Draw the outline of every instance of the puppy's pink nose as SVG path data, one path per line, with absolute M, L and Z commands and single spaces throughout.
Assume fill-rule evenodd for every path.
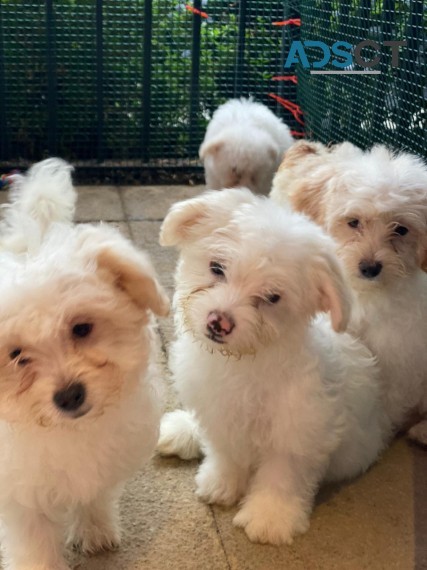
M 218 336 L 222 337 L 230 334 L 235 326 L 233 319 L 228 314 L 215 311 L 209 313 L 207 320 L 207 327 L 210 332 L 214 336 Z

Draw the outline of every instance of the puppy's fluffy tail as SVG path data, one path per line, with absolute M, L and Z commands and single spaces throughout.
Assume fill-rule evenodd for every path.
M 199 426 L 193 412 L 182 410 L 177 410 L 165 414 L 161 421 L 159 442 L 158 440 L 157 450 L 160 455 L 169 456 L 175 455 L 185 460 L 189 460 L 201 457 L 203 453 L 202 446 L 202 440 Z
M 75 212 L 76 194 L 71 178 L 72 166 L 60 158 L 51 158 L 35 164 L 30 168 L 26 175 L 15 175 L 12 179 L 12 186 L 9 198 L 9 204 L 4 206 L 5 212 L 1 234 L 1 244 L 3 248 L 19 253 L 28 250 L 30 246 L 39 243 L 47 230 L 53 223 L 71 223 Z

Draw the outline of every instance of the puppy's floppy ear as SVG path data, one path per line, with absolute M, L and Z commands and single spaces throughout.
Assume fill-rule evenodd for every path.
M 225 189 L 220 191 L 209 191 L 198 197 L 174 204 L 169 211 L 161 227 L 159 240 L 162 246 L 177 246 L 194 241 L 210 233 L 222 225 L 226 224 L 232 215 L 233 210 L 239 205 L 245 202 L 250 202 L 254 200 L 253 194 L 248 189 Z
M 293 144 L 287 151 L 273 181 L 272 198 L 280 203 L 289 201 L 293 209 L 308 215 L 314 221 L 322 225 L 324 221 L 324 198 L 327 188 L 327 183 L 332 175 L 332 170 L 326 167 L 330 152 L 328 148 L 322 144 L 306 141 L 300 141 Z
M 117 231 L 109 227 L 103 226 L 81 226 L 80 231 L 79 242 L 80 250 L 89 262 L 96 262 L 97 269 L 104 279 L 110 281 L 119 289 L 126 292 L 137 307 L 143 310 L 150 310 L 158 316 L 167 316 L 169 312 L 169 299 L 157 280 L 155 271 L 147 255 L 137 249 Z
M 327 147 L 321 143 L 306 141 L 296 141 L 285 153 L 282 162 L 279 168 L 279 171 L 293 166 L 304 160 L 309 156 L 317 155 L 318 156 L 329 153 Z
M 167 296 L 158 282 L 153 269 L 145 256 L 141 256 L 139 260 L 123 258 L 120 253 L 111 249 L 100 250 L 97 260 L 99 268 L 107 270 L 112 276 L 117 287 L 127 292 L 134 303 L 141 309 L 149 309 L 158 316 L 167 316 L 169 312 L 169 301 Z
M 218 153 L 219 150 L 224 146 L 225 142 L 223 138 L 216 138 L 202 143 L 199 149 L 199 155 L 200 159 L 203 159 L 209 154 L 213 155 Z
M 337 332 L 342 332 L 346 330 L 350 318 L 351 310 L 351 291 L 345 280 L 344 274 L 337 258 L 329 252 L 323 252 L 314 265 L 313 276 L 318 295 L 317 300 L 317 310 L 323 312 L 329 312 L 333 329 Z

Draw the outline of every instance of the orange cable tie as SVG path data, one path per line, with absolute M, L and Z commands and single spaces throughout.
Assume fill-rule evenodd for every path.
M 208 14 L 205 12 L 201 11 L 194 7 L 187 4 L 185 7 L 187 10 L 193 13 L 198 15 L 203 18 L 209 18 Z
M 297 76 L 293 75 L 287 75 L 285 76 L 274 76 L 273 75 L 272 80 L 277 81 L 290 81 L 296 84 L 298 83 L 298 79 Z
M 301 26 L 301 19 L 299 18 L 293 18 L 283 21 L 273 22 L 273 26 L 283 26 L 292 25 Z
M 273 93 L 269 93 L 269 96 L 277 101 L 286 109 L 291 112 L 297 122 L 304 126 L 304 121 L 302 120 L 303 114 L 302 110 L 301 110 L 300 106 Z

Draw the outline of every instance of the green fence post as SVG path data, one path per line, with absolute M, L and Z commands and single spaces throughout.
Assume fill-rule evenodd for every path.
M 8 148 L 7 125 L 6 102 L 6 81 L 4 63 L 3 31 L 2 5 L 0 0 L 0 157 L 3 161 L 8 158 Z
M 201 38 L 201 16 L 195 12 L 193 15 L 192 38 L 191 65 L 190 92 L 189 144 L 189 154 L 191 158 L 197 155 L 199 141 L 197 137 L 199 121 L 198 120 L 200 111 L 199 107 L 200 91 L 200 60 Z M 201 0 L 195 0 L 193 5 L 196 10 L 201 10 Z
M 96 0 L 96 97 L 97 119 L 97 158 L 99 162 L 102 162 L 104 158 L 104 91 L 103 87 L 104 71 L 104 52 L 103 29 L 103 0 Z
M 234 97 L 240 97 L 243 91 L 242 89 L 245 57 L 245 39 L 247 15 L 247 0 L 240 0 L 239 4 L 238 21 L 238 39 L 236 57 L 234 87 Z
M 148 161 L 150 157 L 149 149 L 150 147 L 150 132 L 151 110 L 151 94 L 152 72 L 152 0 L 145 0 L 144 5 L 144 26 L 143 49 L 143 74 L 142 97 L 142 156 L 144 161 Z
M 47 141 L 47 150 L 50 155 L 56 155 L 58 151 L 57 131 L 58 127 L 57 122 L 57 87 L 55 41 L 55 26 L 53 0 L 46 0 L 46 37 L 47 41 L 46 46 L 47 70 L 47 104 L 48 108 Z

